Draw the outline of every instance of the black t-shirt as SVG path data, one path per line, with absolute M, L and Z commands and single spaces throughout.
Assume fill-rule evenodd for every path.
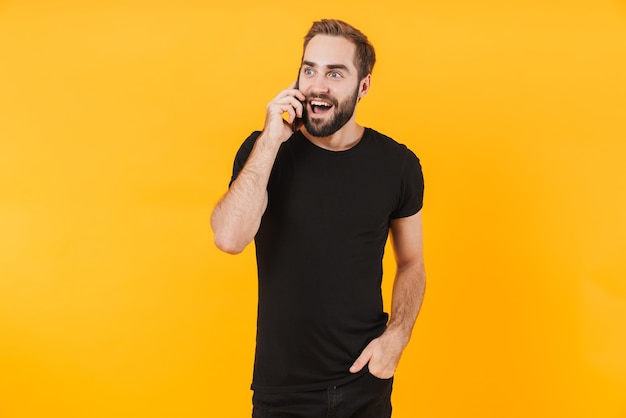
M 412 216 L 422 208 L 424 183 L 419 159 L 407 147 L 367 127 L 361 140 L 353 147 L 344 151 L 329 151 L 316 146 L 298 132 L 281 145 L 268 182 L 268 204 L 255 239 L 258 270 L 258 311 L 256 355 L 252 389 L 262 391 L 301 391 L 322 389 L 344 383 L 354 378 L 349 369 L 366 345 L 385 331 L 388 315 L 383 310 L 381 287 L 383 254 L 391 219 Z M 260 132 L 254 132 L 242 145 L 236 157 L 231 182 L 235 179 L 245 163 Z

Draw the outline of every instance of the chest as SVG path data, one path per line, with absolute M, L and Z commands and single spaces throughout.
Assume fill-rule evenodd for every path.
M 400 187 L 400 177 L 397 166 L 391 161 L 367 155 L 350 155 L 329 153 L 318 155 L 306 153 L 291 152 L 278 156 L 268 187 L 269 204 L 268 211 L 275 216 L 275 221 L 292 228 L 308 228 L 345 230 L 352 234 L 366 233 L 373 230 L 386 229 L 389 221 L 389 216 L 398 204 Z

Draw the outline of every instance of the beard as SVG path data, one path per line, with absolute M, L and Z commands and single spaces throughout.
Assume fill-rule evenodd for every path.
M 307 107 L 305 106 L 302 119 L 307 132 L 313 136 L 322 138 L 331 136 L 344 126 L 350 120 L 354 114 L 356 105 L 358 101 L 358 88 L 353 95 L 340 103 L 328 95 L 318 95 L 307 97 L 307 102 L 318 98 L 329 102 L 333 104 L 331 111 L 335 112 L 330 120 L 318 119 L 311 118 Z

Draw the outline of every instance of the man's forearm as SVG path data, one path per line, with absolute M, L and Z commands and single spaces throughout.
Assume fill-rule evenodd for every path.
M 422 305 L 425 291 L 425 272 L 423 263 L 414 263 L 416 264 L 398 268 L 394 282 L 392 297 L 391 317 L 385 335 L 396 337 L 404 347 L 408 344 L 416 320 Z
M 390 378 L 394 373 L 403 351 L 410 339 L 411 333 L 422 303 L 425 287 L 425 276 L 423 264 L 398 269 L 395 279 L 392 300 L 392 312 L 390 321 L 386 330 L 380 337 L 371 341 L 362 352 L 350 368 L 350 372 L 355 373 L 361 370 L 369 362 L 369 371 L 376 376 L 383 379 Z
M 261 219 L 267 204 L 267 184 L 280 144 L 275 141 L 267 141 L 262 132 L 257 140 L 246 163 L 226 194 L 217 204 L 211 216 L 211 223 L 215 236 L 215 243 L 217 247 L 226 252 L 234 254 L 241 252 L 253 239 L 259 227 Z

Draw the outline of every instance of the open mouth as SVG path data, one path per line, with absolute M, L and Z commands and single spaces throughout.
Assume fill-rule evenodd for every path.
M 316 114 L 323 114 L 329 111 L 333 106 L 333 104 L 322 100 L 316 99 L 314 99 L 309 101 L 309 105 L 311 110 L 311 113 Z

